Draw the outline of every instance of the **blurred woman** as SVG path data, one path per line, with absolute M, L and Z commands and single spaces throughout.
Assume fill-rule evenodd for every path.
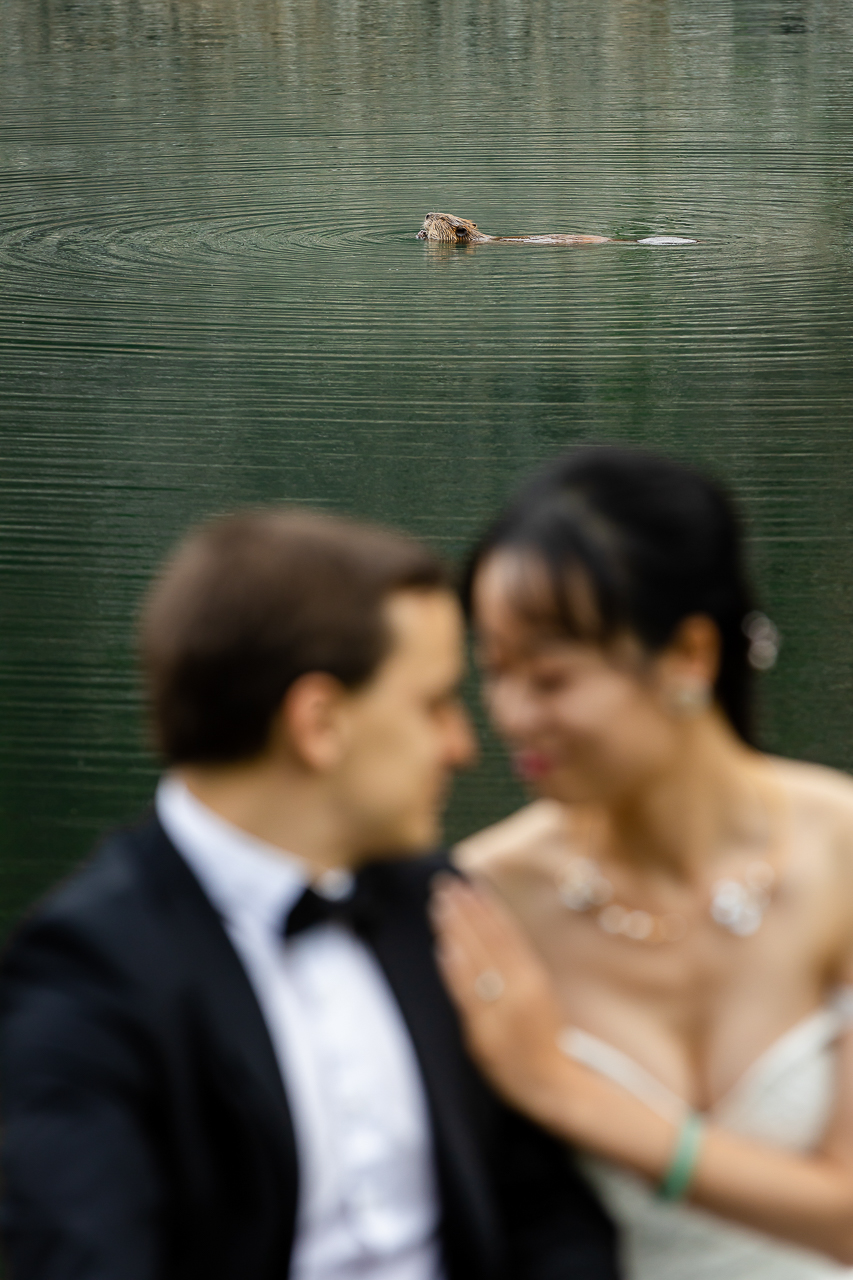
M 752 687 L 755 670 L 771 666 L 779 639 L 770 621 L 756 612 L 742 566 L 736 519 L 724 495 L 701 474 L 646 453 L 598 447 L 567 454 L 532 480 L 489 530 L 472 556 L 466 585 L 488 710 L 520 773 L 541 799 L 458 847 L 458 864 L 491 890 L 449 880 L 437 894 L 435 911 L 443 970 L 482 1066 L 511 1101 L 586 1153 L 585 1166 L 622 1229 L 628 1280 L 812 1280 L 851 1272 L 853 1246 L 853 782 L 832 770 L 762 755 L 752 743 Z

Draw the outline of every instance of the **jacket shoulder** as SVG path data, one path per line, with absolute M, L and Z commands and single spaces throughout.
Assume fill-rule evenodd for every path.
M 2 970 L 5 980 L 22 976 L 23 972 L 59 964 L 73 968 L 81 964 L 112 967 L 144 962 L 145 953 L 151 950 L 163 901 L 163 891 L 158 889 L 155 863 L 170 846 L 156 819 L 150 819 L 137 826 L 112 833 L 96 848 L 91 858 L 38 902 L 13 933 L 3 958 Z
M 391 859 L 373 862 L 362 868 L 359 873 L 359 880 L 377 893 L 402 905 L 406 903 L 414 909 L 425 909 L 431 890 L 433 878 L 440 873 L 458 874 L 450 861 L 450 852 L 446 849 L 440 849 L 427 854 L 412 858 Z

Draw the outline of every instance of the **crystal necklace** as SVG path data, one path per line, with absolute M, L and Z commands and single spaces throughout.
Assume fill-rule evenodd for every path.
M 573 855 L 569 860 L 558 882 L 558 896 L 565 907 L 574 912 L 594 914 L 600 928 L 607 934 L 620 935 L 637 942 L 656 944 L 678 941 L 685 936 L 688 926 L 686 918 L 677 912 L 658 915 L 639 909 L 633 909 L 614 901 L 614 888 L 596 860 L 587 856 Z M 722 928 L 740 938 L 756 934 L 761 925 L 777 884 L 776 872 L 769 862 L 756 858 L 746 866 L 742 879 L 722 878 L 713 883 L 709 907 L 710 918 Z

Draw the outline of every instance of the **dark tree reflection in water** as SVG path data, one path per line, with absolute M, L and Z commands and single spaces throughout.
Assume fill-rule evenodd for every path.
M 786 637 L 780 668 L 766 680 L 765 739 L 772 748 L 843 766 L 853 764 L 851 470 L 853 11 L 843 0 L 613 0 L 590 6 L 546 0 L 408 0 L 301 3 L 265 0 L 6 0 L 0 15 L 0 278 L 2 453 L 0 903 L 6 920 L 84 851 L 95 833 L 145 802 L 155 771 L 142 737 L 130 639 L 135 605 L 151 567 L 190 520 L 237 504 L 287 500 L 367 514 L 404 525 L 456 556 L 521 471 L 570 442 L 600 438 L 649 443 L 710 466 L 733 484 L 747 512 L 763 598 Z M 660 233 L 698 236 L 699 246 L 674 250 L 613 245 L 594 250 L 501 246 L 438 253 L 413 238 L 425 212 L 435 206 L 473 219 L 491 234 L 572 230 L 629 237 Z M 492 743 L 478 772 L 459 786 L 449 825 L 457 833 L 506 811 L 519 798 Z

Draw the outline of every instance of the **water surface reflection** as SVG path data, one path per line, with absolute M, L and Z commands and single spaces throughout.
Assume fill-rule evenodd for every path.
M 851 195 L 853 14 L 841 0 L 609 0 L 594 7 L 540 0 L 337 2 L 121 0 L 7 0 L 0 16 L 0 109 L 4 123 L 0 180 L 2 487 L 2 903 L 8 916 L 85 847 L 94 831 L 142 801 L 153 765 L 140 746 L 128 629 L 143 582 L 166 545 L 194 517 L 238 503 L 290 499 L 401 522 L 456 554 L 522 469 L 566 443 L 596 437 L 649 442 L 712 465 L 735 485 L 749 513 L 765 601 L 787 637 L 782 666 L 768 681 L 767 739 L 780 750 L 850 764 L 850 356 L 853 322 Z M 437 206 L 471 218 L 493 233 L 576 230 L 631 238 L 656 233 L 699 236 L 689 253 L 610 245 L 594 251 L 508 245 L 438 254 L 413 238 L 426 211 Z M 495 815 L 515 801 L 499 757 L 493 751 L 455 800 L 454 830 Z

